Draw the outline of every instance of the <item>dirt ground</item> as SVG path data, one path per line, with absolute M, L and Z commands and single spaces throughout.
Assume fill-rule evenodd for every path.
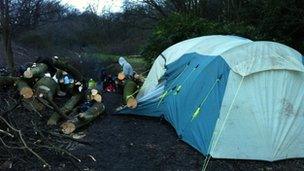
M 93 170 L 199 170 L 203 156 L 201 155 L 191 147 L 183 142 L 178 140 L 174 130 L 167 122 L 158 118 L 153 118 L 127 115 L 113 115 L 113 111 L 120 103 L 121 96 L 116 94 L 105 94 L 105 104 L 107 107 L 107 115 L 101 119 L 97 120 L 86 132 L 86 136 L 83 140 L 91 142 L 92 146 L 85 147 L 81 146 L 76 147 L 73 151 L 73 154 L 80 157 L 85 163 L 82 167 L 82 169 L 89 168 Z M 87 155 L 92 155 L 97 160 L 95 162 Z
M 74 150 L 74 154 L 79 155 L 86 164 L 82 166 L 95 170 L 201 170 L 204 160 L 204 156 L 187 144 L 179 140 L 173 128 L 165 121 L 158 118 L 154 118 L 129 115 L 112 115 L 113 111 L 120 103 L 120 95 L 114 94 L 106 94 L 105 99 L 105 104 L 107 107 L 107 115 L 102 119 L 97 120 L 87 131 L 85 141 L 92 142 L 93 146 L 85 148 L 80 146 Z M 242 170 L 304 170 L 304 159 L 296 159 L 273 162 L 235 160 L 211 159 L 207 170 L 223 170 L 227 171 Z M 88 155 L 94 156 L 97 162 L 94 162 Z
M 65 155 L 59 155 L 52 153 L 48 150 L 39 151 L 39 154 L 51 164 L 51 170 L 201 170 L 204 160 L 204 156 L 187 144 L 179 140 L 173 128 L 165 121 L 158 118 L 154 118 L 129 115 L 114 115 L 113 111 L 121 103 L 121 96 L 113 93 L 104 95 L 104 101 L 107 108 L 105 116 L 99 118 L 85 130 L 83 130 L 86 136 L 82 138 L 80 143 L 73 141 L 65 144 L 65 148 L 82 161 L 78 163 Z M 250 161 L 238 160 L 211 159 L 207 170 L 223 170 L 227 171 L 242 170 L 304 170 L 304 159 L 296 159 L 273 162 Z M 43 170 L 39 161 L 35 157 L 28 154 L 32 159 L 25 162 L 14 162 L 12 170 Z M 21 115 L 31 115 L 31 113 L 25 112 L 19 112 L 18 107 L 14 113 L 15 117 L 20 119 L 25 118 Z M 0 153 L 0 167 L 1 165 L 1 158 L 6 154 Z M 46 119 L 42 119 L 41 122 L 46 122 Z

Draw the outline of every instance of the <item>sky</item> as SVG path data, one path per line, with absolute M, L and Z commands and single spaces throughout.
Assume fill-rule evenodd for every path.
M 65 5 L 65 4 L 69 5 L 78 9 L 82 12 L 90 5 L 94 6 L 95 9 L 96 7 L 99 14 L 100 12 L 100 14 L 106 11 L 107 12 L 121 12 L 122 10 L 123 0 L 61 0 L 61 3 Z

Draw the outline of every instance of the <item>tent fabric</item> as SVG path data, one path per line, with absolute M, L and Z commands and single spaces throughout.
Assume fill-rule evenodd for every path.
M 304 157 L 304 88 L 304 73 L 291 71 L 279 70 L 274 70 L 270 71 L 257 73 L 244 78 L 242 82 L 242 76 L 232 72 L 230 73 L 222 105 L 221 112 L 214 134 L 213 148 L 211 150 L 211 155 L 216 158 L 253 159 L 273 161 L 288 158 Z M 239 86 L 239 91 L 237 92 Z
M 211 35 L 213 36 L 205 36 L 191 39 L 183 41 L 172 46 L 165 50 L 161 55 L 157 57 L 142 87 L 140 92 L 139 92 L 137 97 L 140 98 L 153 91 L 157 85 L 159 78 L 160 80 L 166 71 L 165 66 L 179 59 L 183 55 L 189 53 L 199 53 L 197 54 L 216 56 L 232 48 L 248 43 L 252 42 L 251 40 L 235 36 Z M 163 57 L 165 57 L 165 61 Z
M 263 160 L 272 161 L 293 158 L 304 157 L 304 75 L 303 56 L 295 50 L 287 46 L 274 42 L 258 41 L 254 42 L 244 38 L 233 36 L 206 36 L 187 40 L 174 45 L 165 50 L 155 61 L 142 88 L 137 96 L 138 104 L 137 109 L 125 109 L 119 112 L 120 114 L 127 113 L 157 117 L 163 116 L 175 129 L 180 138 L 205 155 L 210 154 L 213 158 L 246 159 Z
M 221 55 L 229 65 L 233 71 L 243 76 L 246 76 L 253 73 L 268 70 L 279 69 L 283 69 L 299 71 L 304 71 L 304 66 L 300 63 L 302 60 L 302 55 L 298 52 L 284 45 L 278 43 L 258 41 L 259 42 L 253 42 L 242 45 L 231 49 L 225 52 Z
M 167 70 L 165 75 L 166 79 L 165 91 L 168 92 L 161 105 L 166 114 L 165 119 L 169 121 L 176 130 L 177 134 L 184 140 L 189 142 L 190 144 L 194 144 L 194 147 L 206 154 L 210 143 L 215 125 L 218 118 L 229 72 L 229 67 L 221 57 L 217 56 L 204 56 L 194 53 L 184 55 L 181 59 L 168 65 Z M 200 111 L 196 116 L 195 113 L 199 107 Z M 203 79 L 196 79 L 198 78 L 205 78 Z

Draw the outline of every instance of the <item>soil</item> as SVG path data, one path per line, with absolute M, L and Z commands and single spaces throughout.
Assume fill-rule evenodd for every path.
M 107 107 L 106 115 L 95 121 L 91 126 L 84 130 L 86 136 L 80 140 L 89 143 L 88 145 L 79 144 L 75 142 L 70 144 L 68 149 L 83 162 L 78 163 L 64 157 L 58 158 L 57 156 L 49 155 L 46 150 L 44 157 L 53 165 L 52 170 L 144 170 L 201 170 L 204 160 L 204 156 L 187 144 L 179 140 L 173 128 L 165 121 L 158 118 L 144 117 L 132 115 L 113 115 L 113 111 L 121 102 L 121 95 L 110 93 L 112 94 L 105 94 L 105 104 Z M 293 159 L 275 162 L 252 161 L 244 160 L 235 160 L 211 159 L 207 170 L 223 170 L 227 171 L 242 170 L 303 170 L 304 166 L 304 159 Z M 12 170 L 42 170 L 36 162 L 25 166 L 17 164 Z

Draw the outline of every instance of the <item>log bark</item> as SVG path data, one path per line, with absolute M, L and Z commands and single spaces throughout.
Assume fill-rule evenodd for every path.
M 17 77 L 5 76 L 0 76 L 0 87 L 9 86 L 13 86 L 14 84 L 18 79 Z
M 105 107 L 103 103 L 97 103 L 97 102 L 85 112 L 84 113 L 80 113 L 76 116 L 73 119 L 69 120 L 61 125 L 61 129 L 64 134 L 70 134 L 74 132 L 76 130 L 82 127 L 87 125 L 93 121 L 105 111 Z
M 75 95 L 74 95 L 66 102 L 62 108 L 60 108 L 60 111 L 65 115 L 67 115 L 71 113 L 71 112 L 76 106 L 83 98 L 83 94 L 77 94 Z M 49 119 L 47 123 L 49 125 L 56 125 L 61 118 L 61 116 L 58 112 L 54 112 Z
M 26 70 L 23 75 L 24 75 L 25 78 L 38 78 L 43 77 L 45 73 L 46 73 L 48 68 L 46 64 L 42 63 L 37 63 L 35 67 L 32 67 Z
M 75 80 L 79 81 L 83 81 L 83 77 L 81 73 L 75 68 L 71 66 L 68 62 L 60 60 L 60 59 L 53 58 L 52 60 L 53 62 L 53 66 L 57 68 L 58 69 L 65 71 L 71 75 L 72 75 Z
M 15 85 L 21 96 L 23 96 L 24 99 L 29 99 L 33 97 L 33 93 L 34 94 L 32 89 L 27 83 L 24 79 L 18 79 L 15 84 Z
M 136 108 L 137 106 L 137 102 L 136 97 L 135 99 L 138 90 L 138 86 L 134 81 L 129 79 L 130 80 L 126 80 L 124 87 L 123 94 L 123 99 L 125 104 L 130 108 Z
M 38 97 L 43 98 L 48 100 L 52 100 L 56 92 L 58 84 L 50 77 L 44 77 L 37 81 L 37 82 L 34 86 L 35 91 L 35 95 Z

